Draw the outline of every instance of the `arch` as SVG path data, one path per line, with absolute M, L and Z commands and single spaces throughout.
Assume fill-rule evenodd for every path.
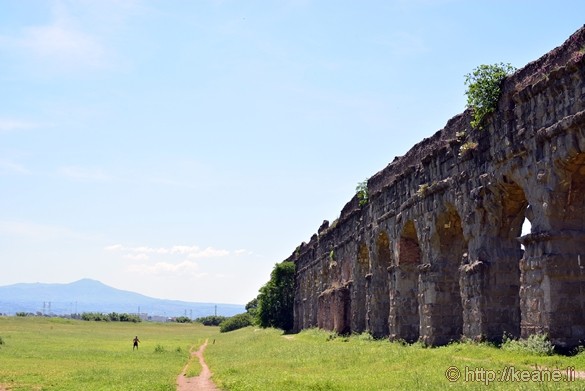
M 459 268 L 463 257 L 467 250 L 468 245 L 464 237 L 461 220 L 459 215 L 453 206 L 449 205 L 445 211 L 439 214 L 435 221 L 434 234 L 431 240 L 431 264 L 427 267 L 422 268 L 420 286 L 422 301 L 422 313 L 426 315 L 421 320 L 421 340 L 430 345 L 443 345 L 460 338 L 463 331 L 463 314 L 462 299 L 459 278 Z
M 510 239 L 518 239 L 522 234 L 522 229 L 526 219 L 526 212 L 529 205 L 523 189 L 515 182 L 508 180 L 504 175 L 504 182 L 502 185 L 504 192 L 502 203 L 503 209 L 502 231 L 500 232 L 500 236 Z
M 485 339 L 496 342 L 501 341 L 504 334 L 520 336 L 520 271 L 524 254 L 519 239 L 526 216 L 528 204 L 523 188 L 505 174 L 498 182 L 486 187 L 482 200 L 482 212 L 484 217 L 476 228 L 475 237 L 469 247 L 469 264 L 464 265 L 461 283 L 464 302 L 470 304 L 464 304 L 464 334 L 470 338 Z
M 405 265 L 420 264 L 421 255 L 419 243 L 416 228 L 413 221 L 409 220 L 405 225 L 403 229 L 400 237 L 399 248 L 399 254 L 398 265 Z
M 390 282 L 391 287 L 390 292 L 390 309 L 389 326 L 391 339 L 399 339 L 411 342 L 418 340 L 420 333 L 420 322 L 418 292 L 418 267 L 421 262 L 421 253 L 416 228 L 413 221 L 410 220 L 405 223 L 398 241 L 397 252 L 397 264 L 391 269 Z
M 499 341 L 504 334 L 512 335 L 516 337 L 520 336 L 520 323 L 521 319 L 520 308 L 520 295 L 521 267 L 524 251 L 522 244 L 519 239 L 522 235 L 522 230 L 525 225 L 529 204 L 523 189 L 515 182 L 508 180 L 504 175 L 504 196 L 502 202 L 503 211 L 502 228 L 497 239 L 502 250 L 502 254 L 495 263 L 495 267 L 490 276 L 491 296 L 495 299 L 490 301 L 492 315 L 492 324 L 489 331 L 490 338 Z

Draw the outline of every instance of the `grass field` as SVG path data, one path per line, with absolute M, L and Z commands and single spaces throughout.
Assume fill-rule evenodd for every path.
M 470 389 L 484 390 L 585 390 L 585 380 L 563 381 L 525 381 L 511 376 L 506 382 L 498 378 L 489 380 L 491 371 L 496 375 L 507 368 L 514 368 L 515 374 L 523 371 L 531 376 L 537 367 L 543 373 L 550 369 L 574 367 L 576 371 L 585 371 L 585 352 L 573 357 L 557 356 L 539 356 L 517 351 L 508 351 L 484 344 L 454 344 L 439 348 L 425 348 L 418 344 L 408 345 L 371 340 L 364 336 L 334 337 L 326 331 L 308 330 L 296 335 L 283 335 L 280 330 L 248 328 L 221 334 L 216 327 L 207 327 L 196 324 L 93 322 L 40 318 L 0 317 L 0 390 L 138 390 L 142 391 L 175 390 L 176 377 L 189 359 L 189 348 L 197 348 L 208 337 L 209 341 L 205 356 L 218 386 L 225 390 L 418 390 Z M 194 376 L 199 372 L 198 360 L 191 360 L 187 375 Z M 137 334 L 142 342 L 138 351 L 132 351 L 132 339 Z M 450 376 L 462 375 L 457 381 L 450 382 L 445 374 L 451 366 Z M 482 376 L 481 369 L 487 370 Z
M 200 345 L 209 335 L 217 333 L 217 327 L 206 327 L 198 324 L 102 322 L 89 322 L 52 318 L 0 317 L 0 337 L 3 342 L 0 346 L 0 387 L 14 391 L 27 390 L 138 390 L 142 391 L 149 390 L 175 390 L 176 377 L 189 359 L 189 348 Z M 190 363 L 189 374 L 194 376 L 199 369 L 197 359 Z M 137 334 L 141 341 L 138 351 L 132 351 L 132 340 Z
M 331 333 L 315 330 L 308 330 L 296 335 L 283 336 L 282 332 L 270 329 L 260 330 L 248 328 L 216 336 L 216 343 L 208 345 L 206 352 L 206 360 L 214 374 L 213 379 L 222 389 L 231 390 L 383 390 L 439 390 L 450 389 L 497 390 L 585 390 L 585 380 L 553 382 L 522 381 L 509 376 L 508 381 L 492 381 L 486 386 L 487 372 L 482 376 L 477 372 L 474 380 L 472 373 L 484 369 L 496 375 L 506 367 L 510 368 L 507 373 L 518 376 L 523 369 L 531 376 L 536 368 L 564 369 L 574 366 L 577 372 L 585 370 L 585 353 L 572 357 L 556 356 L 542 357 L 521 352 L 506 351 L 486 344 L 455 344 L 438 348 L 425 348 L 418 344 L 410 345 L 368 340 L 362 336 L 329 339 Z M 457 381 L 451 382 L 445 377 L 448 367 L 457 367 L 461 375 Z M 450 376 L 456 376 L 456 369 L 451 369 Z M 465 367 L 469 368 L 465 382 Z

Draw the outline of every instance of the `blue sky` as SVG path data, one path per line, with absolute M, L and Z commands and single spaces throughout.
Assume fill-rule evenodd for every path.
M 378 171 L 417 142 L 439 130 L 452 117 L 465 109 L 464 75 L 478 65 L 506 61 L 519 68 L 559 45 L 585 22 L 585 1 L 413 0 L 357 1 L 284 0 L 280 1 L 0 0 L 0 286 L 21 282 L 66 282 L 92 277 L 112 286 L 161 298 L 243 304 L 254 298 L 275 264 L 290 255 L 298 244 L 309 239 L 324 219 L 333 220 L 354 193 L 356 184 Z

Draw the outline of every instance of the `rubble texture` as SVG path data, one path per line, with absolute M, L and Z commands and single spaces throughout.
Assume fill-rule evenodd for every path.
M 367 331 L 378 337 L 440 345 L 463 338 L 475 340 L 501 340 L 503 333 L 521 337 L 545 332 L 557 346 L 575 346 L 585 337 L 585 26 L 571 36 L 565 43 L 507 78 L 495 114 L 488 118 L 482 130 L 471 129 L 469 110 L 452 118 L 441 131 L 417 144 L 404 156 L 398 158 L 368 180 L 369 202 L 361 207 L 357 197 L 348 202 L 334 223 L 325 222 L 308 243 L 302 243 L 288 259 L 296 264 L 294 330 L 318 327 L 342 333 Z M 531 223 L 531 233 L 521 237 L 522 225 L 526 217 Z

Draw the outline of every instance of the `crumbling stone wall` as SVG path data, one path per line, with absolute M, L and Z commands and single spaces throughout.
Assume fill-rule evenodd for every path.
M 547 333 L 558 346 L 574 346 L 585 338 L 585 27 L 571 36 L 565 43 L 506 79 L 496 113 L 490 117 L 482 130 L 471 129 L 469 111 L 450 119 L 443 130 L 417 144 L 404 156 L 398 158 L 368 180 L 369 203 L 360 207 L 356 196 L 345 205 L 338 220 L 324 223 L 308 243 L 302 243 L 288 259 L 296 263 L 295 330 L 316 326 L 340 332 L 370 332 L 374 335 L 438 345 L 462 338 L 499 340 L 504 333 L 525 337 L 534 333 Z M 532 223 L 531 233 L 521 237 L 521 230 L 525 217 Z

